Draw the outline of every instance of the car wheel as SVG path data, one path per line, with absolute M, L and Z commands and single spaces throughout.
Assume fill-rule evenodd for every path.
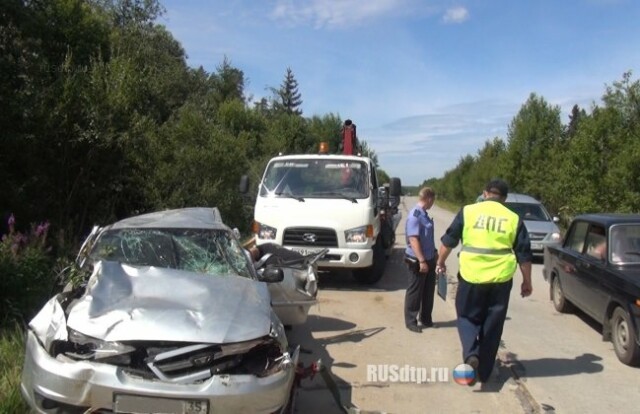
M 640 362 L 640 348 L 636 342 L 636 332 L 628 314 L 622 308 L 618 307 L 614 311 L 610 322 L 612 335 L 612 340 L 615 352 L 619 360 L 625 364 L 630 365 L 638 365 Z
M 373 262 L 372 266 L 365 268 L 352 270 L 353 277 L 360 283 L 370 285 L 374 284 L 380 280 L 383 276 L 386 263 L 386 255 L 384 247 L 379 238 L 374 247 L 373 258 Z
M 565 296 L 558 276 L 553 276 L 551 284 L 551 297 L 554 307 L 558 312 L 563 313 L 567 313 L 571 311 L 573 307 L 571 303 L 567 300 Z

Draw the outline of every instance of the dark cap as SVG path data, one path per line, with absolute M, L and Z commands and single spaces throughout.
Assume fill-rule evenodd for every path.
M 507 197 L 509 190 L 507 183 L 505 181 L 498 179 L 494 179 L 489 182 L 485 187 L 485 191 L 489 193 L 494 194 L 501 197 Z

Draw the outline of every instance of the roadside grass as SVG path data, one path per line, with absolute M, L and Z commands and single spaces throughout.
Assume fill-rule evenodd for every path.
M 439 207 L 454 213 L 458 212 L 462 206 L 458 203 L 445 200 L 437 198 L 435 204 Z
M 20 382 L 24 352 L 24 331 L 17 323 L 13 326 L 8 326 L 0 327 L 0 413 L 20 414 L 30 412 L 22 398 L 20 391 Z

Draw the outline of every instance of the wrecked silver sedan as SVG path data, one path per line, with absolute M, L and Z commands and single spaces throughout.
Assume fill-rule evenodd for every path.
M 204 413 L 264 413 L 285 412 L 290 399 L 299 350 L 289 348 L 282 324 L 271 308 L 269 290 L 264 282 L 282 282 L 282 269 L 269 268 L 259 276 L 231 230 L 224 225 L 216 209 L 195 208 L 160 212 L 131 218 L 93 232 L 81 250 L 79 258 L 80 271 L 91 268 L 86 277 L 74 275 L 72 284 L 50 300 L 29 324 L 21 390 L 30 406 L 39 413 L 83 413 L 87 412 L 199 414 Z

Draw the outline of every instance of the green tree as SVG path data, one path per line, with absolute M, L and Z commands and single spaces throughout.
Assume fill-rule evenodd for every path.
M 151 137 L 149 156 L 153 169 L 150 173 L 145 190 L 146 195 L 151 202 L 151 209 L 177 208 L 191 206 L 204 206 L 219 207 L 224 218 L 229 223 L 244 223 L 248 218 L 242 216 L 238 208 L 241 203 L 240 197 L 235 191 L 239 178 L 246 170 L 246 142 L 239 141 L 234 135 L 209 119 L 199 108 L 189 104 L 180 109 L 175 117 L 161 128 L 157 135 Z
M 500 138 L 496 137 L 492 140 L 486 141 L 483 147 L 479 150 L 469 171 L 463 180 L 463 186 L 464 200 L 459 200 L 465 202 L 473 202 L 481 192 L 488 181 L 502 175 L 499 167 L 500 161 L 505 155 L 506 147 L 505 143 Z
M 562 138 L 563 126 L 560 117 L 560 108 L 547 103 L 545 99 L 532 93 L 509 125 L 507 137 L 507 147 L 502 166 L 503 177 L 508 181 L 514 191 L 525 192 L 539 197 L 551 193 L 555 185 L 555 181 L 550 174 L 542 174 L 541 172 L 552 166 L 550 162 L 552 156 Z
M 302 111 L 300 107 L 302 103 L 301 94 L 298 89 L 298 82 L 295 78 L 295 76 L 291 68 L 287 68 L 284 80 L 279 89 L 271 88 L 274 94 L 273 109 L 278 112 L 283 112 L 290 115 L 295 115 L 299 116 L 302 115 Z
M 390 181 L 390 177 L 386 171 L 381 168 L 379 168 L 378 167 L 377 172 L 378 183 L 381 184 L 389 183 Z
M 640 208 L 640 167 L 638 161 L 640 155 L 640 81 L 633 81 L 628 73 L 623 75 L 623 79 L 608 87 L 602 99 L 604 107 L 595 106 L 592 113 L 581 121 L 573 138 L 568 145 L 561 175 L 562 189 L 566 201 L 564 209 L 569 216 L 577 213 L 605 211 L 618 212 L 637 212 Z
M 571 113 L 569 116 L 569 123 L 566 128 L 565 135 L 565 140 L 569 140 L 575 136 L 578 130 L 580 123 L 587 115 L 585 110 L 580 108 L 577 104 L 572 107 Z
M 315 146 L 311 147 L 307 133 L 307 124 L 304 118 L 286 113 L 274 113 L 269 119 L 265 144 L 265 150 L 272 154 L 278 154 L 279 152 L 288 153 L 305 153 L 316 150 Z
M 361 154 L 362 156 L 367 157 L 371 159 L 374 166 L 377 168 L 379 167 L 379 163 L 378 156 L 375 150 L 371 147 L 367 141 L 359 139 Z
M 341 140 L 341 134 L 342 122 L 341 118 L 337 115 L 331 113 L 323 116 L 314 115 L 314 116 L 307 120 L 307 134 L 310 139 L 310 142 L 317 146 L 321 142 L 328 142 L 329 144 L 331 153 L 337 153 Z
M 245 102 L 244 91 L 244 73 L 239 69 L 231 65 L 231 61 L 225 56 L 222 63 L 216 68 L 216 73 L 212 77 L 216 96 L 216 100 L 218 104 L 231 100 L 237 100 L 244 103 Z

